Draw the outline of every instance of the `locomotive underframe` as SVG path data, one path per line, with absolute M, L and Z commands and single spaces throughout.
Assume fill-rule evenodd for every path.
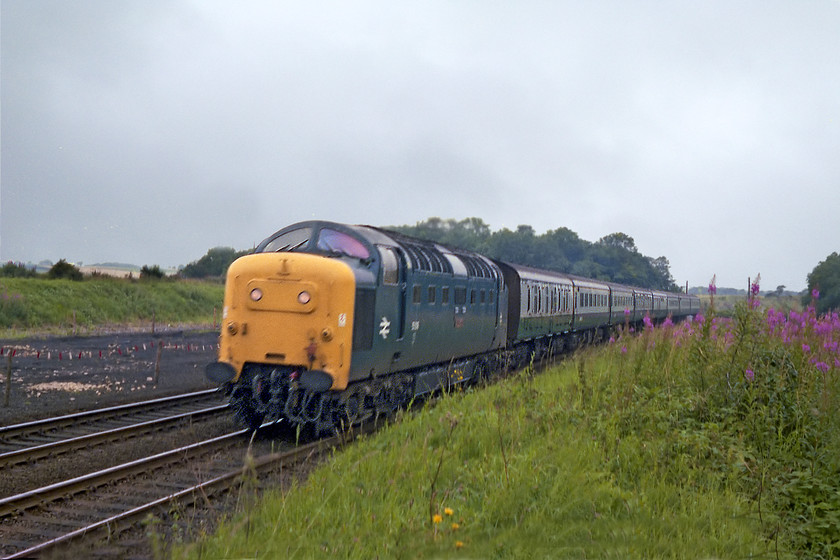
M 531 363 L 552 359 L 586 344 L 599 342 L 609 336 L 609 328 L 603 327 L 542 337 L 519 342 L 507 348 L 465 358 L 369 378 L 352 383 L 343 391 L 316 392 L 305 388 L 299 383 L 300 375 L 305 370 L 299 367 L 250 363 L 246 364 L 238 381 L 227 386 L 231 405 L 239 420 L 254 430 L 262 424 L 281 421 L 314 429 L 317 435 L 348 427 L 371 418 L 391 414 L 398 409 L 408 406 L 412 400 L 423 397 L 441 389 L 446 390 L 488 378 L 494 372 L 505 372 L 521 368 Z
M 238 382 L 228 385 L 231 406 L 239 420 L 254 430 L 264 423 L 283 421 L 296 425 L 314 428 L 316 433 L 323 433 L 358 423 L 372 417 L 387 415 L 409 404 L 411 400 L 428 394 L 442 388 L 449 388 L 472 381 L 485 373 L 492 359 L 490 355 L 472 357 L 410 370 L 370 378 L 352 383 L 343 391 L 314 392 L 301 386 L 299 379 L 303 370 L 298 367 L 246 363 Z

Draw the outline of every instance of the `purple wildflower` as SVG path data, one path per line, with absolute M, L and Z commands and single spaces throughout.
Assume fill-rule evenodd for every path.
M 752 382 L 754 378 L 754 374 L 753 370 L 749 369 L 745 369 L 745 377 L 748 382 Z
M 820 295 L 820 293 L 818 289 L 816 288 L 814 288 L 811 293 L 812 297 L 814 300 L 818 300 Z
M 802 349 L 803 353 L 809 353 L 811 349 L 809 345 L 804 343 L 802 345 Z

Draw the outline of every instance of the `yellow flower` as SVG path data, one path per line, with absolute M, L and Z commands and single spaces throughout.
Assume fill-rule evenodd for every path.
M 444 513 L 448 516 L 452 516 L 454 512 L 453 511 L 451 508 L 448 507 L 444 509 Z
M 451 524 L 451 528 L 454 532 L 454 530 L 458 530 L 460 526 L 459 525 L 458 523 L 453 523 Z
M 433 523 L 438 524 L 442 521 L 442 516 L 439 514 L 435 514 L 432 519 L 433 521 Z
M 462 541 L 456 541 L 455 544 L 455 548 L 458 549 L 462 548 L 464 544 Z

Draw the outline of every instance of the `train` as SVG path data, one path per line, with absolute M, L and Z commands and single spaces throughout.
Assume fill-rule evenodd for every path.
M 636 326 L 645 321 L 679 320 L 698 313 L 700 306 L 697 296 L 635 287 L 527 267 L 376 227 L 324 221 L 305 221 L 285 227 L 262 241 L 251 254 L 236 259 L 227 270 L 218 358 L 204 368 L 207 378 L 225 390 L 238 421 L 253 429 L 266 422 L 281 422 L 322 433 L 349 426 L 375 415 L 387 414 L 433 392 L 475 381 L 502 367 L 515 367 L 603 339 L 620 326 Z

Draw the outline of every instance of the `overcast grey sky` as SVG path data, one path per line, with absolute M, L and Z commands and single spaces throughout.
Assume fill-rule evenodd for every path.
M 123 262 L 176 267 L 198 259 L 215 245 L 246 249 L 286 224 L 313 218 L 377 225 L 412 224 L 427 218 L 481 218 L 495 230 L 529 223 L 539 232 L 566 226 L 591 242 L 616 231 L 632 236 L 642 254 L 668 257 L 676 282 L 704 286 L 716 273 L 719 286 L 746 287 L 747 278 L 761 272 L 762 288 L 804 289 L 808 273 L 840 245 L 840 0 L 484 1 L 353 1 L 2 0 L 2 190 L 0 194 L 0 259 L 19 261 Z

